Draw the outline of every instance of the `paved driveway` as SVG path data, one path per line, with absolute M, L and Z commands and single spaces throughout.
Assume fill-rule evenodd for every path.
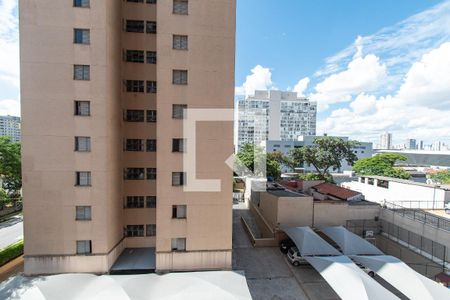
M 18 241 L 19 240 L 23 239 L 23 220 L 22 216 L 14 216 L 5 221 L 0 224 L 0 250 Z

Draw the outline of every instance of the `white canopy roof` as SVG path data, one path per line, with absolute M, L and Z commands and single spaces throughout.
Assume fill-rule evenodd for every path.
M 335 226 L 331 227 L 320 228 L 322 232 L 323 232 L 339 245 L 344 255 L 384 255 L 384 253 L 367 241 L 359 236 L 349 231 L 345 228 L 341 226 Z
M 237 300 L 252 299 L 244 275 L 237 272 L 227 271 L 208 272 L 174 273 L 163 275 L 152 274 L 140 275 L 108 276 L 110 275 L 97 276 L 90 274 L 68 274 L 42 277 L 20 287 L 24 290 L 15 293 L 22 295 L 19 299 L 28 300 L 120 300 L 174 299 L 193 300 L 212 299 Z
M 304 257 L 322 276 L 335 291 L 343 300 L 369 300 L 373 299 L 380 300 L 400 299 L 382 286 L 358 267 L 346 256 L 330 256 L 328 257 Z
M 354 260 L 371 269 L 410 299 L 415 300 L 450 299 L 450 290 L 418 273 L 398 259 L 392 256 L 384 256 L 356 256 L 352 257 Z
M 301 256 L 322 255 L 341 255 L 341 253 L 329 244 L 319 236 L 309 227 L 293 227 L 281 226 L 281 229 L 294 241 L 298 248 Z

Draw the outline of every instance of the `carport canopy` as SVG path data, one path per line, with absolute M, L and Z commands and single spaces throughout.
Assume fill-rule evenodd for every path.
M 368 241 L 353 233 L 341 226 L 334 226 L 330 227 L 325 227 L 320 230 L 324 233 L 339 245 L 344 255 L 383 255 L 385 254 Z
M 353 260 L 369 268 L 375 272 L 385 280 L 406 296 L 412 300 L 450 299 L 450 290 L 434 281 L 427 278 L 414 270 L 400 260 L 392 256 L 382 255 L 380 256 L 352 256 Z
M 377 300 L 382 299 L 384 300 L 399 299 L 399 298 L 375 281 L 357 266 L 346 256 L 339 256 L 317 257 L 305 257 L 306 260 L 315 268 L 334 290 L 338 294 L 341 299 L 348 300 Z
M 342 255 L 340 252 L 329 244 L 318 235 L 309 227 L 295 227 L 281 226 L 280 228 L 293 240 L 302 256 L 332 255 Z

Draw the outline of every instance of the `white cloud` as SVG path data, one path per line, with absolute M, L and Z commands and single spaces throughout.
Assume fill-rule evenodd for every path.
M 445 109 L 450 109 L 450 41 L 443 44 L 438 48 L 431 51 L 423 56 L 421 60 L 413 64 L 406 76 L 404 82 L 400 88 L 397 97 L 402 100 L 404 104 L 409 105 L 413 104 L 430 107 Z
M 365 92 L 372 92 L 385 82 L 387 76 L 386 65 L 380 62 L 380 60 L 377 56 L 370 54 L 363 57 L 361 48 L 357 48 L 357 51 L 353 59 L 348 65 L 346 70 L 333 74 L 326 78 L 315 86 L 315 92 L 310 95 L 311 99 L 318 101 L 320 108 L 326 108 L 331 103 L 347 102 L 351 100 L 352 96 Z
M 246 96 L 254 94 L 254 90 L 266 90 L 274 88 L 272 80 L 272 74 L 271 70 L 260 65 L 256 65 L 251 71 L 251 74 L 246 77 L 246 80 L 243 85 L 235 88 L 235 94 L 238 95 L 246 95 Z
M 0 80 L 3 89 L 8 90 L 9 94 L 19 94 L 19 75 L 20 71 L 19 62 L 19 49 L 18 26 L 18 19 L 17 14 L 18 4 L 18 0 L 0 0 Z M 6 96 L 0 94 L 0 114 L 5 114 L 20 115 L 20 105 L 18 99 L 1 99 Z
M 306 89 L 307 89 L 310 82 L 310 78 L 308 77 L 306 77 L 302 79 L 294 86 L 293 92 L 297 92 L 298 96 L 304 96 L 304 93 Z
M 4 100 L 0 100 L 0 115 L 7 115 L 20 116 L 20 104 L 18 100 L 10 99 L 2 99 Z
M 445 43 L 423 56 L 421 60 L 413 64 L 405 77 L 404 82 L 395 94 L 377 98 L 373 95 L 363 93 L 358 95 L 350 105 L 351 110 L 347 108 L 341 108 L 333 111 L 323 122 L 318 122 L 319 133 L 325 132 L 330 134 L 347 135 L 363 140 L 378 142 L 380 133 L 384 131 L 390 131 L 394 133 L 394 138 L 399 142 L 407 138 L 414 138 L 430 142 L 434 140 L 447 140 L 450 134 L 450 43 Z

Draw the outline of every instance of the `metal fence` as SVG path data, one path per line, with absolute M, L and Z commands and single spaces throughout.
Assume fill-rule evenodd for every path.
M 450 219 L 447 219 L 420 209 L 405 208 L 397 203 L 384 202 L 383 208 L 387 209 L 397 214 L 400 214 L 401 216 L 416 220 L 434 227 L 448 231 L 450 231 Z
M 358 235 L 363 236 L 364 231 L 371 231 L 375 234 L 379 234 L 380 232 L 380 222 L 372 219 L 363 219 L 359 220 L 347 220 L 346 224 L 346 228 L 350 231 Z
M 386 221 L 382 219 L 381 224 L 381 231 L 391 239 L 392 239 L 417 252 L 435 262 L 442 265 L 446 265 L 446 248 L 444 245 L 440 244 L 418 234 L 414 233 L 396 225 Z
M 444 201 L 438 201 L 418 200 L 392 200 L 387 202 L 392 203 L 394 203 L 404 208 L 418 209 L 429 210 L 444 210 L 445 206 L 445 205 Z

